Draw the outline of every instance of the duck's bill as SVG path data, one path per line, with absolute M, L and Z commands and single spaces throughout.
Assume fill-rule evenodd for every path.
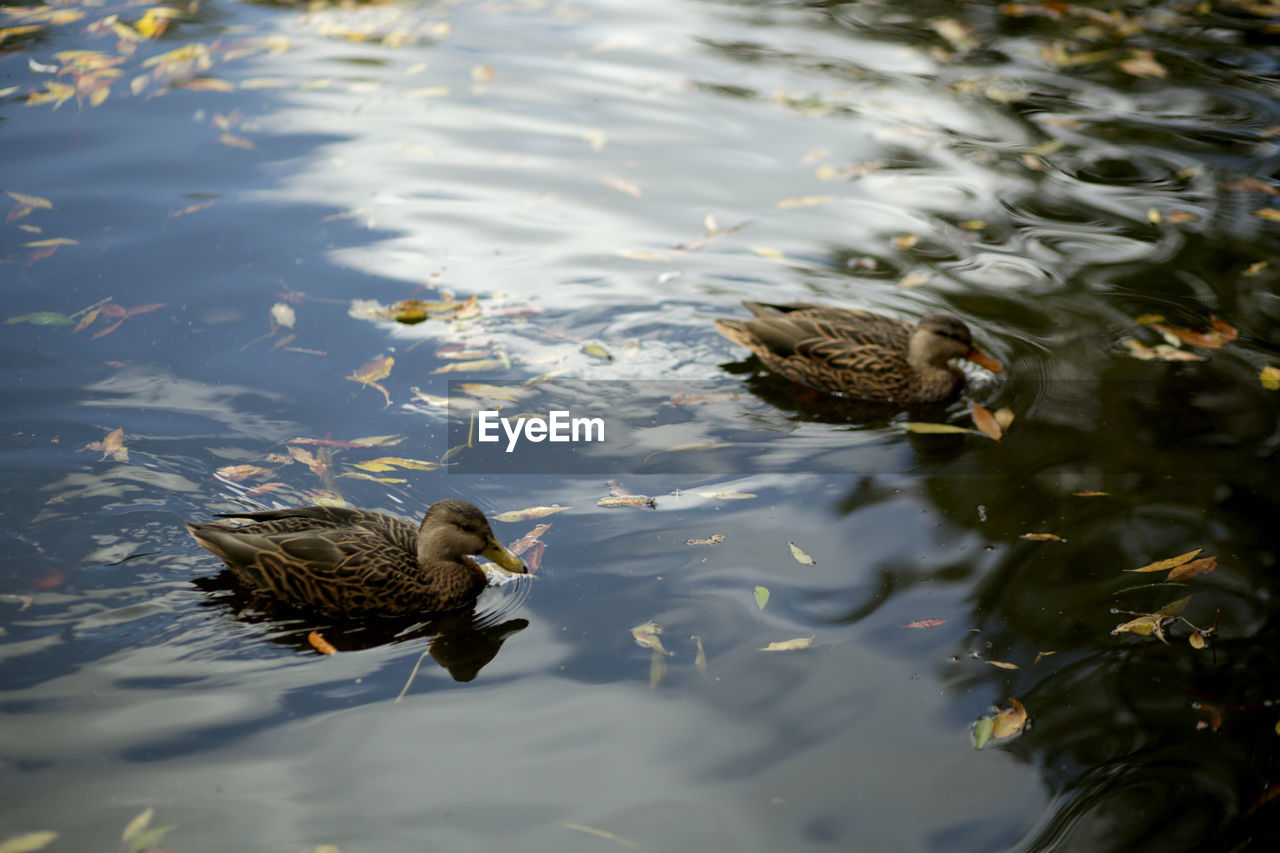
M 964 357 L 993 373 L 1002 373 L 1003 369 L 1000 363 L 990 356 L 975 347 Z
M 518 573 L 526 573 L 526 568 L 522 560 L 504 547 L 490 535 L 486 546 L 481 555 L 491 560 L 509 572 Z

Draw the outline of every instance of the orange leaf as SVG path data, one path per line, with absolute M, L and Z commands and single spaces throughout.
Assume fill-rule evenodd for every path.
M 1214 570 L 1217 566 L 1216 557 L 1211 556 L 1192 561 L 1176 567 L 1171 570 L 1165 581 L 1178 581 L 1208 573 Z
M 1004 432 L 991 412 L 979 404 L 973 402 L 971 409 L 973 420 L 976 427 L 993 440 L 1000 441 Z
M 1025 708 L 1017 699 L 1010 699 L 1011 709 L 999 711 L 996 715 L 992 735 L 992 739 L 1001 739 L 1009 737 L 1023 730 L 1028 722 L 1028 716 Z
M 320 653 L 326 655 L 332 655 L 337 653 L 337 649 L 320 635 L 319 632 L 313 630 L 308 634 L 307 639 L 310 645 Z
M 1030 541 L 1064 541 L 1060 536 L 1050 533 L 1028 533 L 1022 535 L 1018 538 Z

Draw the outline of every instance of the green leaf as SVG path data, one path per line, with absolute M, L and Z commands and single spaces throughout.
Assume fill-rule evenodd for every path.
M 154 808 L 149 807 L 129 821 L 120 838 L 124 842 L 129 842 L 146 829 L 154 815 Z
M 1155 612 L 1161 615 L 1171 617 L 1176 616 L 1182 612 L 1190 601 L 1194 597 L 1190 595 L 1167 604 Z
M 788 542 L 791 553 L 795 560 L 802 564 L 809 565 L 814 565 L 816 561 L 809 555 L 793 542 Z
M 990 716 L 986 716 L 977 720 L 974 725 L 972 732 L 972 738 L 975 749 L 981 750 L 989 740 L 994 729 L 994 718 Z
M 137 835 L 130 843 L 130 849 L 131 853 L 139 853 L 144 850 L 156 846 L 166 834 L 176 827 L 170 826 L 155 827 Z
M 764 609 L 770 597 L 770 590 L 763 586 L 758 585 L 754 587 L 754 594 L 755 600 L 760 610 Z
M 68 325 L 74 323 L 73 319 L 63 314 L 55 312 L 35 312 L 29 314 L 7 318 L 6 324 L 29 323 L 37 325 L 52 326 Z

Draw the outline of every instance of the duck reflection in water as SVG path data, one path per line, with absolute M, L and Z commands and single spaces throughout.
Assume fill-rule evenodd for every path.
M 471 682 L 484 667 L 494 659 L 507 639 L 526 628 L 529 620 L 518 618 L 495 622 L 495 613 L 479 613 L 470 608 L 424 617 L 369 617 L 358 619 L 320 616 L 313 611 L 262 598 L 245 590 L 230 571 L 225 570 L 214 576 L 193 579 L 197 587 L 211 594 L 201 604 L 227 612 L 238 621 L 248 624 L 270 624 L 277 629 L 267 636 L 271 642 L 302 652 L 315 653 L 308 636 L 314 631 L 340 652 L 356 651 L 428 638 L 430 656 L 458 682 Z

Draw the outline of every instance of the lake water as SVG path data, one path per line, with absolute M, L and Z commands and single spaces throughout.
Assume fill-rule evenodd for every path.
M 299 850 L 727 850 L 1166 850 L 1271 848 L 1280 837 L 1280 683 L 1275 546 L 1279 398 L 1265 369 L 1280 364 L 1278 6 L 1246 2 L 1058 3 L 427 2 L 274 4 L 216 0 L 159 8 L 108 2 L 0 7 L 0 183 L 4 199 L 0 534 L 0 838 L 56 831 L 46 849 Z M 487 591 L 471 617 L 389 625 L 266 610 L 243 599 L 181 524 L 239 508 L 339 501 L 415 519 L 439 497 L 465 497 L 492 515 L 551 504 L 570 508 L 542 518 L 492 523 L 505 543 L 549 522 L 534 577 Z M 746 316 L 741 300 L 830 302 L 911 318 L 942 310 L 962 317 L 1006 372 L 971 371 L 965 397 L 911 411 L 827 399 L 766 374 L 712 327 L 716 316 Z M 605 448 L 467 448 L 470 414 L 440 400 L 484 399 L 508 411 L 593 410 L 618 428 Z M 971 403 L 1014 414 L 1005 436 L 912 433 L 909 422 L 973 426 Z M 1198 549 L 1214 570 L 1179 580 L 1127 571 Z M 1026 729 L 974 748 L 974 726 L 1018 701 Z M 432 303 L 422 322 L 399 322 L 388 307 L 410 298 Z M 610 493 L 652 496 L 656 508 L 599 506 Z M 667 655 L 637 643 L 632 630 L 653 621 Z M 316 629 L 340 651 L 321 656 L 306 639 Z M 128 823 L 150 808 L 149 826 L 119 841 Z

